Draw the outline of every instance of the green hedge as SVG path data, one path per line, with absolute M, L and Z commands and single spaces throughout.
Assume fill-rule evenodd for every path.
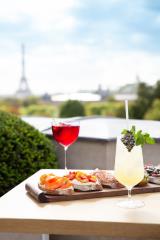
M 60 109 L 60 113 L 59 116 L 63 118 L 68 117 L 84 116 L 85 116 L 85 109 L 83 105 L 80 101 L 74 100 L 69 100 L 65 102 L 61 105 Z
M 44 168 L 57 168 L 57 159 L 55 153 L 54 147 L 52 142 L 37 130 L 17 117 L 9 113 L 4 112 L 0 110 L 0 195 L 2 195 L 19 183 L 34 173 L 38 170 Z

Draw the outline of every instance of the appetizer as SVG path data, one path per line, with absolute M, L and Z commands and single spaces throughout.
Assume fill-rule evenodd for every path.
M 112 173 L 107 171 L 108 170 L 102 170 L 96 169 L 93 174 L 97 177 L 102 185 L 102 186 L 115 189 L 121 188 L 125 187 L 123 185 L 118 182 Z
M 44 191 L 45 193 L 55 195 L 69 195 L 73 193 L 73 191 L 74 191 L 72 182 L 66 177 L 62 177 L 54 175 L 55 174 L 49 173 L 51 174 L 44 174 L 40 176 L 39 184 L 38 184 L 40 189 Z
M 124 188 L 124 186 L 116 180 L 115 175 L 114 177 L 113 173 L 109 172 L 106 170 L 101 170 L 97 169 L 94 171 L 94 175 L 97 176 L 97 177 L 101 183 L 103 187 L 106 187 L 114 189 Z M 142 187 L 147 185 L 149 181 L 149 177 L 147 172 L 145 170 L 144 177 L 141 182 L 136 185 L 138 187 Z
M 151 165 L 147 165 L 146 164 L 145 169 L 149 175 L 150 176 L 156 177 L 160 177 L 160 165 L 156 166 Z
M 149 182 L 153 183 L 158 184 L 160 185 L 160 165 L 155 166 L 151 165 L 147 165 L 146 164 L 145 169 L 149 176 Z
M 84 172 L 80 171 L 72 171 L 74 172 L 69 172 L 69 173 L 66 177 L 70 180 L 72 181 L 74 189 L 80 191 L 99 191 L 103 190 L 102 186 L 97 177 L 91 174 L 88 174 Z

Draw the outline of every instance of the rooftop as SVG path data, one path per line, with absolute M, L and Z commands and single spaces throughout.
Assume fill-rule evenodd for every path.
M 51 99 L 56 102 L 58 101 L 62 102 L 60 101 L 72 100 L 87 101 L 99 101 L 101 100 L 101 96 L 98 94 L 86 92 L 81 93 L 79 92 L 74 92 L 76 93 L 72 93 L 58 94 L 52 95 Z

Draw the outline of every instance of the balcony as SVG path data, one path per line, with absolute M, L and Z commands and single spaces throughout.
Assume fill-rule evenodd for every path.
M 116 137 L 120 134 L 122 129 L 126 128 L 126 124 L 125 119 L 112 118 L 100 117 L 82 117 L 84 118 L 79 118 L 80 122 L 80 132 L 78 140 L 74 144 L 70 146 L 67 152 L 67 165 L 69 169 L 93 169 L 97 168 L 102 169 L 113 169 L 114 167 L 115 150 L 116 142 Z M 156 144 L 152 145 L 145 145 L 143 148 L 144 159 L 144 163 L 150 163 L 159 164 L 159 150 L 160 138 L 158 129 L 160 129 L 160 121 L 136 120 L 130 120 L 130 126 L 135 125 L 137 129 L 141 129 L 145 132 L 149 132 L 151 136 L 156 139 Z M 32 125 L 52 139 L 51 122 L 51 118 L 33 117 L 22 117 L 25 121 Z M 59 164 L 60 168 L 64 168 L 64 155 L 63 148 L 55 142 L 56 150 L 58 156 Z

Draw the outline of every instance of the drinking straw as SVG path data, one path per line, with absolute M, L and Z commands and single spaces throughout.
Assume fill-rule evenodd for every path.
M 125 110 L 126 120 L 127 130 L 129 130 L 129 118 L 128 105 L 128 101 L 126 98 L 125 103 Z

